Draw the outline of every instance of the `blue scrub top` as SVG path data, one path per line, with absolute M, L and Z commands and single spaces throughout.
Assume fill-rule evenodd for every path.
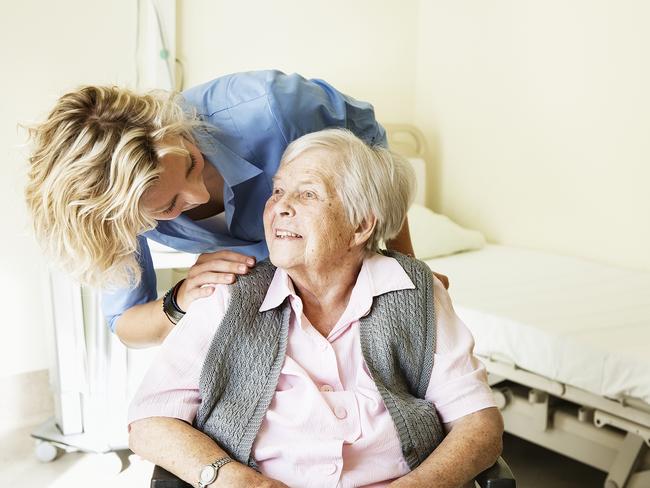
M 227 75 L 183 92 L 184 101 L 194 108 L 206 126 L 197 128 L 193 134 L 199 149 L 207 161 L 215 166 L 224 179 L 225 228 L 220 232 L 208 231 L 183 214 L 172 220 L 159 222 L 155 229 L 138 236 L 139 248 L 138 258 L 142 271 L 141 281 L 136 287 L 107 291 L 102 294 L 102 308 L 110 330 L 115 331 L 116 321 L 124 311 L 135 305 L 157 300 L 156 278 L 146 237 L 177 250 L 192 253 L 203 253 L 226 249 L 254 256 L 260 261 L 268 256 L 262 218 L 264 205 L 271 193 L 273 176 L 277 170 L 282 154 L 289 143 L 303 135 L 330 127 L 346 127 L 367 143 L 386 146 L 385 131 L 375 119 L 373 107 L 368 103 L 358 101 L 339 92 L 326 82 L 316 79 L 308 80 L 296 74 L 288 75 L 278 71 L 257 71 Z

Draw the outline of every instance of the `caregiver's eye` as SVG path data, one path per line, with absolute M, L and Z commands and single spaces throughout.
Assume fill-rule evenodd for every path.
M 166 215 L 169 214 L 173 213 L 175 207 L 177 202 L 177 196 L 176 198 L 175 196 L 170 205 L 167 209 L 163 210 L 162 213 Z
M 197 165 L 197 161 L 194 155 L 190 153 L 189 155 L 190 159 L 190 166 L 188 172 L 188 174 L 192 172 L 196 166 Z

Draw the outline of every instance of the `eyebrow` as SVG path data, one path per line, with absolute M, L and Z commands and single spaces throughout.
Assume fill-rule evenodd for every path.
M 176 194 L 167 205 L 165 205 L 157 209 L 152 210 L 153 213 L 157 213 L 169 210 L 175 206 L 178 196 L 178 194 Z M 187 159 L 187 163 L 186 175 L 186 179 L 189 175 L 192 167 L 193 159 L 188 151 Z
M 320 186 L 326 186 L 325 182 L 320 178 L 318 177 L 310 177 L 306 178 L 300 179 L 295 182 L 298 184 L 310 184 Z M 279 181 L 283 181 L 281 176 L 274 175 L 272 178 L 272 182 L 275 183 Z

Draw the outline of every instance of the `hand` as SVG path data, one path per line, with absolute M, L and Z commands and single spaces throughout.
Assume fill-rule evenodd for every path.
M 445 288 L 445 289 L 449 289 L 449 280 L 447 276 L 445 275 L 439 274 L 435 272 L 432 272 L 435 277 L 439 280 L 441 281 Z
M 187 277 L 178 290 L 176 297 L 176 302 L 183 311 L 187 311 L 190 304 L 196 299 L 206 297 L 212 294 L 215 289 L 211 286 L 203 286 L 205 285 L 228 284 L 235 282 L 236 276 L 248 273 L 249 269 L 255 265 L 255 258 L 231 251 L 217 251 L 217 252 L 201 254 L 194 265 L 189 269 Z
M 221 486 L 233 488 L 290 488 L 286 485 L 279 481 L 268 478 L 256 471 L 242 464 L 236 462 L 232 462 L 223 467 L 219 472 L 219 476 L 215 484 L 215 488 Z

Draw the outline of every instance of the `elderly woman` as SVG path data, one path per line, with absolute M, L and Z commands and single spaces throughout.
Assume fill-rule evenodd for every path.
M 493 463 L 501 450 L 502 421 L 487 384 L 484 367 L 472 356 L 473 339 L 454 312 L 447 291 L 423 263 L 403 255 L 379 253 L 379 244 L 395 235 L 402 225 L 411 199 L 413 180 L 408 164 L 382 147 L 370 148 L 346 130 L 329 130 L 305 135 L 288 146 L 273 182 L 273 191 L 264 209 L 264 225 L 271 263 L 263 262 L 232 286 L 217 285 L 212 296 L 195 301 L 184 318 L 168 336 L 130 407 L 130 447 L 137 453 L 171 471 L 188 482 L 202 487 L 363 486 L 460 486 Z
M 31 158 L 26 195 L 37 237 L 49 255 L 81 282 L 103 288 L 102 305 L 108 326 L 129 346 L 140 347 L 161 343 L 193 300 L 213 291 L 203 284 L 231 283 L 268 254 L 263 232 L 262 211 L 271 189 L 271 180 L 288 143 L 307 133 L 330 127 L 347 127 L 368 143 L 386 145 L 384 129 L 376 122 L 372 106 L 342 94 L 322 80 L 310 80 L 276 71 L 260 71 L 224 76 L 185 91 L 181 96 L 159 93 L 140 95 L 118 87 L 88 86 L 62 96 L 45 122 L 32 129 L 34 148 Z M 202 254 L 185 279 L 175 285 L 164 299 L 157 299 L 155 275 L 147 238 L 184 252 Z M 389 247 L 402 252 L 412 252 L 407 224 Z

